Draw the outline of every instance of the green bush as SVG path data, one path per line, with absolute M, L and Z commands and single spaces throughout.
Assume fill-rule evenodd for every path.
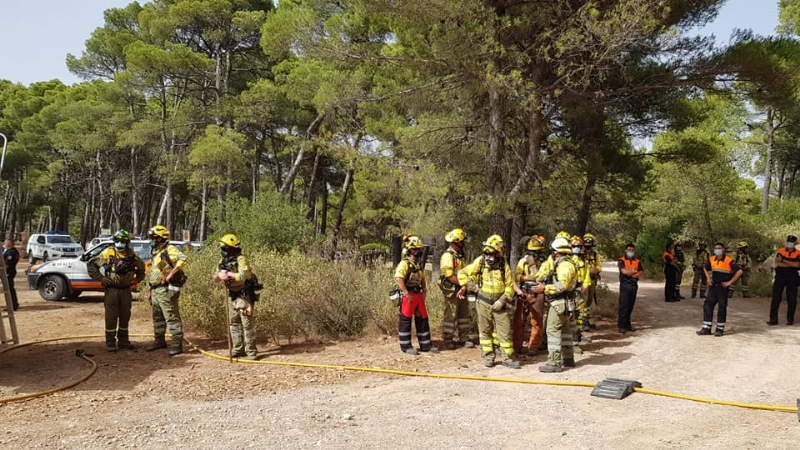
M 393 283 L 390 270 L 358 267 L 346 262 L 333 262 L 308 257 L 297 252 L 282 254 L 271 251 L 254 252 L 245 250 L 245 255 L 264 286 L 260 301 L 256 306 L 256 328 L 261 342 L 265 338 L 274 342 L 311 337 L 335 338 L 360 335 L 372 327 L 381 332 L 392 334 L 396 331 L 397 311 L 388 301 L 388 292 Z M 210 248 L 193 255 L 186 269 L 189 280 L 184 289 L 181 299 L 182 314 L 187 325 L 215 339 L 225 338 L 227 334 L 225 311 L 226 294 L 223 288 L 215 285 L 211 280 L 219 258 L 216 250 Z
M 234 195 L 227 197 L 223 203 L 212 203 L 209 209 L 210 228 L 214 231 L 213 242 L 222 235 L 229 233 L 235 234 L 248 249 L 266 248 L 280 253 L 284 253 L 310 242 L 312 238 L 312 228 L 306 217 L 306 208 L 300 204 L 292 204 L 278 192 L 268 191 L 259 194 L 254 203 L 247 199 Z
M 751 295 L 759 297 L 767 297 L 771 296 L 773 283 L 773 275 L 771 271 L 761 270 L 752 270 L 748 280 L 748 290 Z M 739 292 L 739 283 L 737 283 L 736 290 L 737 296 Z

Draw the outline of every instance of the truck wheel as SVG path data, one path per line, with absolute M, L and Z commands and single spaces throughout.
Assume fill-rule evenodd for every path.
M 36 258 L 33 254 L 33 253 L 29 251 L 28 254 L 28 260 L 30 265 L 34 265 L 35 264 L 37 259 Z
M 59 276 L 55 275 L 46 275 L 39 284 L 39 293 L 42 298 L 47 301 L 54 301 L 59 300 L 64 297 L 67 292 L 67 288 L 65 280 Z
M 42 258 L 43 262 L 47 262 L 49 257 L 48 253 L 46 252 L 45 251 Z

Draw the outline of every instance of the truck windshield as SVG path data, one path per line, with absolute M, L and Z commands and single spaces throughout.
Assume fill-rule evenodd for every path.
M 77 242 L 70 236 L 48 236 L 47 239 L 50 244 L 72 244 Z

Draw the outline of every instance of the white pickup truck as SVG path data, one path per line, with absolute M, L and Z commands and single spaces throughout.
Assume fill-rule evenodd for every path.
M 85 291 L 103 292 L 103 287 L 99 281 L 95 281 L 88 275 L 87 262 L 97 256 L 104 250 L 114 243 L 110 241 L 104 241 L 92 247 L 78 258 L 66 258 L 31 266 L 27 273 L 27 278 L 30 288 L 38 290 L 41 297 L 45 300 L 50 301 L 59 300 L 65 297 L 70 298 L 76 298 Z M 130 247 L 145 261 L 150 258 L 149 240 L 133 240 Z

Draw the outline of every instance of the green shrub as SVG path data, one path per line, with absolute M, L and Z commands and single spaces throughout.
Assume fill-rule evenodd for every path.
M 333 262 L 308 257 L 297 252 L 281 254 L 270 251 L 255 252 L 245 250 L 245 255 L 264 286 L 260 301 L 256 306 L 256 328 L 261 341 L 265 338 L 274 342 L 311 337 L 335 338 L 360 335 L 372 327 L 382 332 L 395 334 L 398 311 L 388 303 L 388 292 L 393 283 L 390 270 L 382 268 L 362 268 L 346 262 Z M 220 255 L 210 248 L 193 255 L 186 269 L 189 280 L 184 289 L 181 300 L 182 314 L 187 325 L 213 338 L 221 339 L 227 336 L 227 324 L 225 314 L 226 295 L 224 289 L 211 281 Z
M 752 270 L 748 280 L 748 290 L 751 295 L 761 297 L 767 297 L 771 296 L 773 281 L 773 274 L 771 271 L 763 270 Z M 737 283 L 737 295 L 739 291 L 739 283 Z
M 213 239 L 228 233 L 234 233 L 249 249 L 266 248 L 281 253 L 287 252 L 311 241 L 312 228 L 306 217 L 306 208 L 301 204 L 292 204 L 282 195 L 273 191 L 259 193 L 254 203 L 247 199 L 233 195 L 226 198 L 222 204 L 214 202 L 209 208 L 210 227 L 214 232 Z M 209 240 L 216 243 L 216 239 Z

